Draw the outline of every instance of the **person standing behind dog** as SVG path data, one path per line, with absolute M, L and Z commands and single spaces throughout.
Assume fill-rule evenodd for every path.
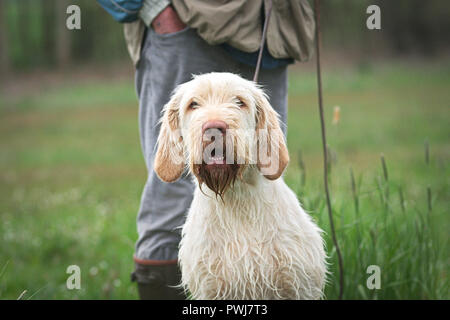
M 180 283 L 180 273 L 177 263 L 181 229 L 192 200 L 194 185 L 190 177 L 185 175 L 174 183 L 165 183 L 159 180 L 153 168 L 157 139 L 160 127 L 159 122 L 162 108 L 169 100 L 172 92 L 178 85 L 190 80 L 192 75 L 213 72 L 232 72 L 252 80 L 263 30 L 265 0 L 207 0 L 144 0 L 137 21 L 125 24 L 125 36 L 128 49 L 136 69 L 135 81 L 139 103 L 139 125 L 141 144 L 148 171 L 148 178 L 143 191 L 137 219 L 138 238 L 134 257 L 135 270 L 132 274 L 132 280 L 137 282 L 140 299 L 186 299 L 182 290 L 174 287 Z M 271 103 L 279 114 L 283 129 L 286 134 L 287 106 L 287 66 L 295 61 L 306 61 L 313 55 L 315 25 L 312 10 L 307 0 L 274 0 L 267 32 L 266 44 L 264 48 L 259 81 L 269 95 Z

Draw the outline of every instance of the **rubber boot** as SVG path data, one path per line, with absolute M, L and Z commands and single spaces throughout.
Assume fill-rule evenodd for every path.
M 157 265 L 144 265 L 136 263 L 136 268 L 132 275 L 132 281 L 137 281 L 139 296 L 141 300 L 185 300 L 186 298 L 183 290 L 178 286 L 181 281 L 181 273 L 177 264 Z

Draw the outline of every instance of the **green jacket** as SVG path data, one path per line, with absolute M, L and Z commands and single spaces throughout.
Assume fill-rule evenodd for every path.
M 262 7 L 265 0 L 171 0 L 172 5 L 175 9 L 183 22 L 197 31 L 198 35 L 211 45 L 226 43 L 245 52 L 253 52 L 258 51 L 262 34 Z M 299 61 L 306 61 L 313 55 L 315 27 L 313 12 L 307 0 L 272 0 L 273 5 L 268 27 L 266 43 L 270 54 L 276 58 L 292 58 Z M 136 65 L 139 59 L 142 40 L 145 28 L 145 19 L 148 26 L 151 22 L 147 18 L 136 22 L 125 25 L 125 36 L 128 48 L 133 61 Z M 140 16 L 148 16 L 149 6 L 144 6 Z M 149 0 L 154 3 L 158 0 Z

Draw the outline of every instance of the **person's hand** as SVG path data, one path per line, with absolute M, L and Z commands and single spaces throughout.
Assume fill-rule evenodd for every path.
M 152 26 L 156 33 L 161 34 L 168 34 L 183 30 L 186 26 L 180 19 L 178 15 L 171 5 L 169 5 L 152 21 Z

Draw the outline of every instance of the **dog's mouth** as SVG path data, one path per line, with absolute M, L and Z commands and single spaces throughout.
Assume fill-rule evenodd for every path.
M 212 150 L 211 154 L 206 156 L 206 158 L 203 163 L 205 165 L 209 168 L 213 169 L 218 167 L 220 168 L 227 165 L 226 162 L 226 157 L 223 155 L 216 155 L 215 149 L 213 150 Z
M 227 166 L 226 150 L 227 150 L 226 140 L 224 136 L 219 140 L 216 141 L 216 137 L 212 136 L 209 141 L 203 141 L 203 153 L 202 164 L 206 165 L 206 169 L 224 169 L 223 167 Z

